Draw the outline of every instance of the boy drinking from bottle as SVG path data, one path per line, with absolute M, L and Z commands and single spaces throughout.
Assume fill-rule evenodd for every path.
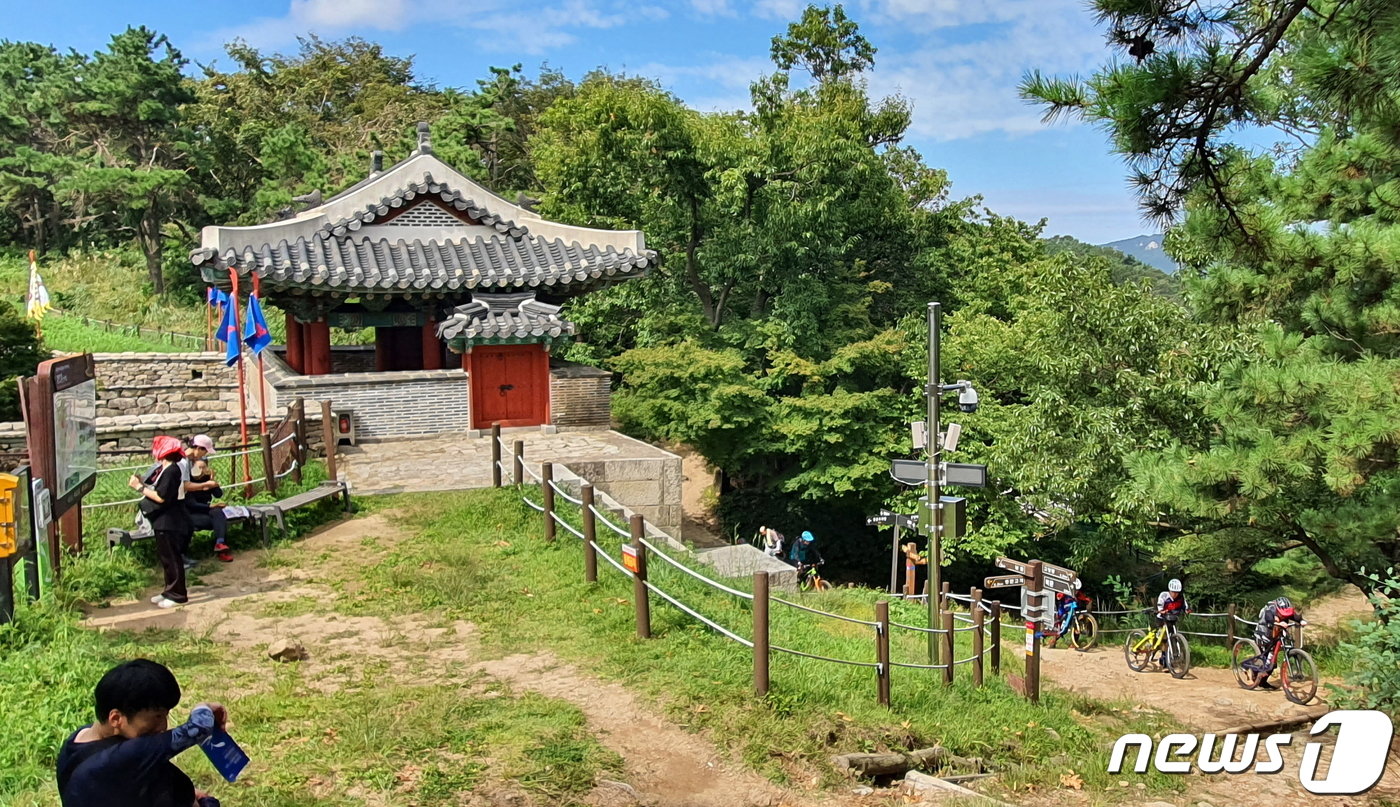
M 179 702 L 182 693 L 171 670 L 153 661 L 140 659 L 119 665 L 107 672 L 95 687 L 96 722 L 72 734 L 59 751 L 57 766 L 58 787 L 63 807 L 218 807 L 217 799 L 197 791 L 188 776 L 171 762 L 176 755 L 203 742 L 226 723 L 226 710 L 219 704 L 197 704 L 186 723 L 168 729 L 169 713 Z

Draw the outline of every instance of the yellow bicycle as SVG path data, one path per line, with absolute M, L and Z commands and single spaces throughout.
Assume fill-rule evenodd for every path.
M 1163 667 L 1176 678 L 1184 678 L 1190 669 L 1190 647 L 1185 637 L 1176 630 L 1176 622 L 1179 618 L 1178 613 L 1163 613 L 1164 625 L 1147 631 L 1139 629 L 1130 632 L 1124 646 L 1125 659 L 1129 668 L 1140 673 L 1160 655 L 1164 657 Z

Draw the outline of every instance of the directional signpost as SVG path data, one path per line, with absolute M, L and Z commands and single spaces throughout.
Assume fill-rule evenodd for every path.
M 899 561 L 902 529 L 917 529 L 917 515 L 909 515 L 896 513 L 882 508 L 877 515 L 868 517 L 866 521 L 867 526 L 894 526 L 892 545 L 890 590 L 891 595 L 897 593 L 897 572 Z
M 1024 585 L 1026 581 L 1026 577 L 1019 575 L 1006 575 L 1002 576 L 994 576 L 985 578 L 984 583 L 984 587 L 989 589 L 994 588 L 1019 587 Z
M 1042 626 L 1053 627 L 1054 609 L 1049 592 L 1074 594 L 1073 582 L 1079 577 L 1073 570 L 1036 560 L 1024 561 L 999 556 L 995 565 L 1014 574 L 986 578 L 984 585 L 988 588 L 1022 586 L 1022 612 L 1025 618 L 1026 636 L 1026 662 L 1025 695 L 1033 702 L 1039 702 L 1039 687 Z

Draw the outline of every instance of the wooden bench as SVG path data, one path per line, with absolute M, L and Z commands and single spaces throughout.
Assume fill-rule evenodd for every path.
M 145 522 L 146 529 L 138 530 L 127 530 L 119 528 L 108 528 L 106 532 L 107 542 L 109 550 L 118 545 L 129 547 L 137 541 L 153 539 L 154 535 L 149 529 L 149 522 Z M 266 544 L 266 536 L 267 530 L 263 513 L 249 508 L 248 516 L 241 516 L 234 518 L 227 518 L 228 524 L 233 524 L 243 521 L 251 521 L 259 524 Z
M 286 512 L 330 498 L 341 496 L 345 513 L 353 512 L 348 483 L 341 481 L 327 481 L 322 482 L 319 486 L 271 504 L 257 504 L 248 506 L 251 511 L 257 512 L 260 516 L 263 534 L 263 543 L 267 544 L 271 521 L 275 521 L 284 539 L 288 536 L 285 517 Z

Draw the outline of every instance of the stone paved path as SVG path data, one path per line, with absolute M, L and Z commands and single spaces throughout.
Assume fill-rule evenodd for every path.
M 340 447 L 340 462 L 343 476 L 349 480 L 355 493 L 372 494 L 482 488 L 491 486 L 491 438 L 488 434 L 476 438 L 460 435 L 447 435 L 426 439 L 376 442 Z M 657 448 L 612 431 L 562 431 L 546 435 L 537 428 L 503 429 L 503 440 L 507 443 L 505 480 L 510 481 L 510 447 L 516 439 L 523 441 L 526 466 L 537 474 L 542 461 L 560 462 L 592 460 L 661 458 L 667 455 Z

